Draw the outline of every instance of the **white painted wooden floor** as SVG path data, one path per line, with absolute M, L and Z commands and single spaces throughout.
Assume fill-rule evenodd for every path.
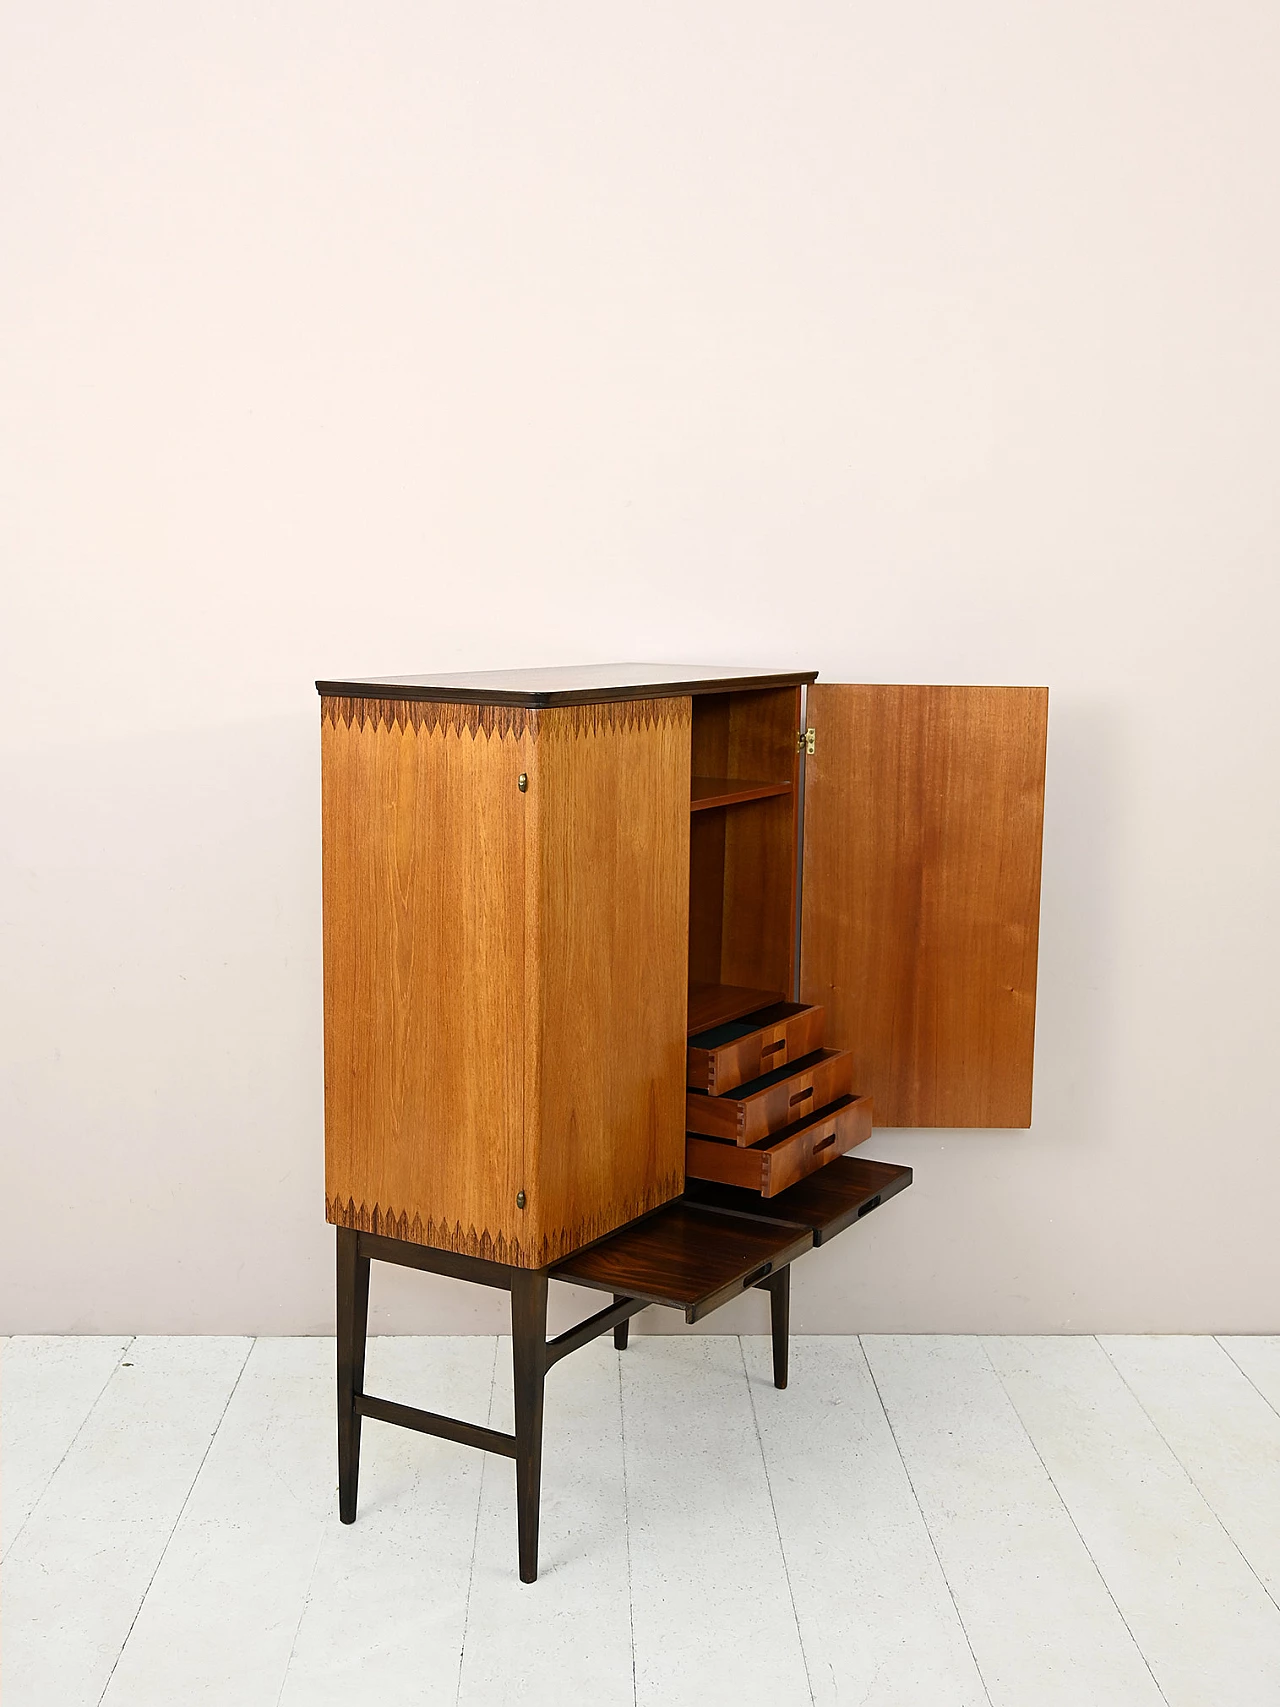
M 789 1391 L 772 1389 L 766 1339 L 634 1337 L 625 1355 L 598 1341 L 548 1376 L 540 1583 L 517 1581 L 512 1464 L 366 1421 L 359 1523 L 336 1522 L 331 1340 L 15 1338 L 2 1343 L 3 1707 L 143 1707 L 558 1703 L 789 1707 L 810 1702 L 999 1707 L 1278 1707 L 1280 1693 L 1280 1338 L 796 1338 Z M 498 1339 L 396 1339 L 370 1342 L 368 1390 L 509 1429 L 509 1344 Z

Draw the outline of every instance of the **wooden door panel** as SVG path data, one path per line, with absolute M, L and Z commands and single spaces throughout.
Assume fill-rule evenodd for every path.
M 1023 1127 L 1030 1125 L 1047 703 L 1045 688 L 814 685 L 808 692 L 808 722 L 816 731 L 815 749 L 806 766 L 800 999 L 826 1007 L 826 1043 L 854 1054 L 854 1091 L 873 1097 L 878 1126 Z

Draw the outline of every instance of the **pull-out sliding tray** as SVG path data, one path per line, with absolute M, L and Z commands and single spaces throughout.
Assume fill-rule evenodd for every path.
M 648 1216 L 578 1252 L 551 1270 L 550 1278 L 630 1298 L 682 1309 L 688 1322 L 693 1323 L 785 1266 L 812 1247 L 815 1236 L 808 1225 L 794 1224 L 774 1213 L 768 1218 L 678 1199 Z
M 758 1193 L 728 1185 L 691 1179 L 687 1182 L 686 1201 L 750 1214 L 763 1221 L 780 1219 L 810 1228 L 815 1246 L 822 1244 L 912 1184 L 912 1168 L 848 1156 L 837 1159 L 770 1199 L 762 1199 Z

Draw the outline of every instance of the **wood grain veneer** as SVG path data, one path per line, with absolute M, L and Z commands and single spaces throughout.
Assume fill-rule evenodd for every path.
M 327 1217 L 343 1225 L 527 1267 L 540 1266 L 679 1194 L 683 1179 L 690 700 L 686 697 L 535 708 L 356 696 L 322 698 Z
M 536 1123 L 539 1138 L 540 1248 L 551 1257 L 566 1253 L 679 1194 L 683 1187 L 683 1122 L 686 1037 L 685 963 L 688 907 L 690 702 L 687 698 L 638 702 L 648 708 L 644 721 L 610 720 L 610 704 L 542 713 L 529 789 L 538 818 L 537 946 L 529 951 L 538 971 L 535 1037 L 540 1043 Z
M 1030 1125 L 1047 710 L 1047 689 L 816 685 L 808 691 L 808 721 L 816 731 L 815 754 L 807 760 L 800 998 L 825 1005 L 827 1042 L 853 1052 L 855 1084 L 873 1096 L 881 1126 L 1022 1127 Z
M 690 839 L 688 975 L 690 985 L 713 988 L 722 984 L 721 970 L 724 922 L 724 868 L 727 809 L 713 809 L 694 813 L 691 818 Z M 784 982 L 776 986 L 780 991 L 788 988 Z

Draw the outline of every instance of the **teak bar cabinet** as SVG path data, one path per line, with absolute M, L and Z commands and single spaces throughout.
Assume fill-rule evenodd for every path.
M 1024 1127 L 1030 1124 L 1047 696 L 1043 688 L 816 685 L 816 672 L 628 665 L 322 682 L 326 1216 L 337 1226 L 340 1516 L 355 1519 L 361 1418 L 375 1417 L 515 1457 L 521 1578 L 536 1577 L 543 1379 L 552 1363 L 609 1328 L 624 1346 L 629 1317 L 652 1302 L 680 1308 L 692 1322 L 752 1286 L 770 1291 L 776 1382 L 785 1386 L 790 1263 L 910 1184 L 910 1170 L 845 1155 L 881 1126 Z M 364 1393 L 369 1262 L 376 1258 L 511 1291 L 516 1428 L 511 1436 Z M 612 1302 L 567 1334 L 545 1339 L 548 1278 L 606 1291 Z

